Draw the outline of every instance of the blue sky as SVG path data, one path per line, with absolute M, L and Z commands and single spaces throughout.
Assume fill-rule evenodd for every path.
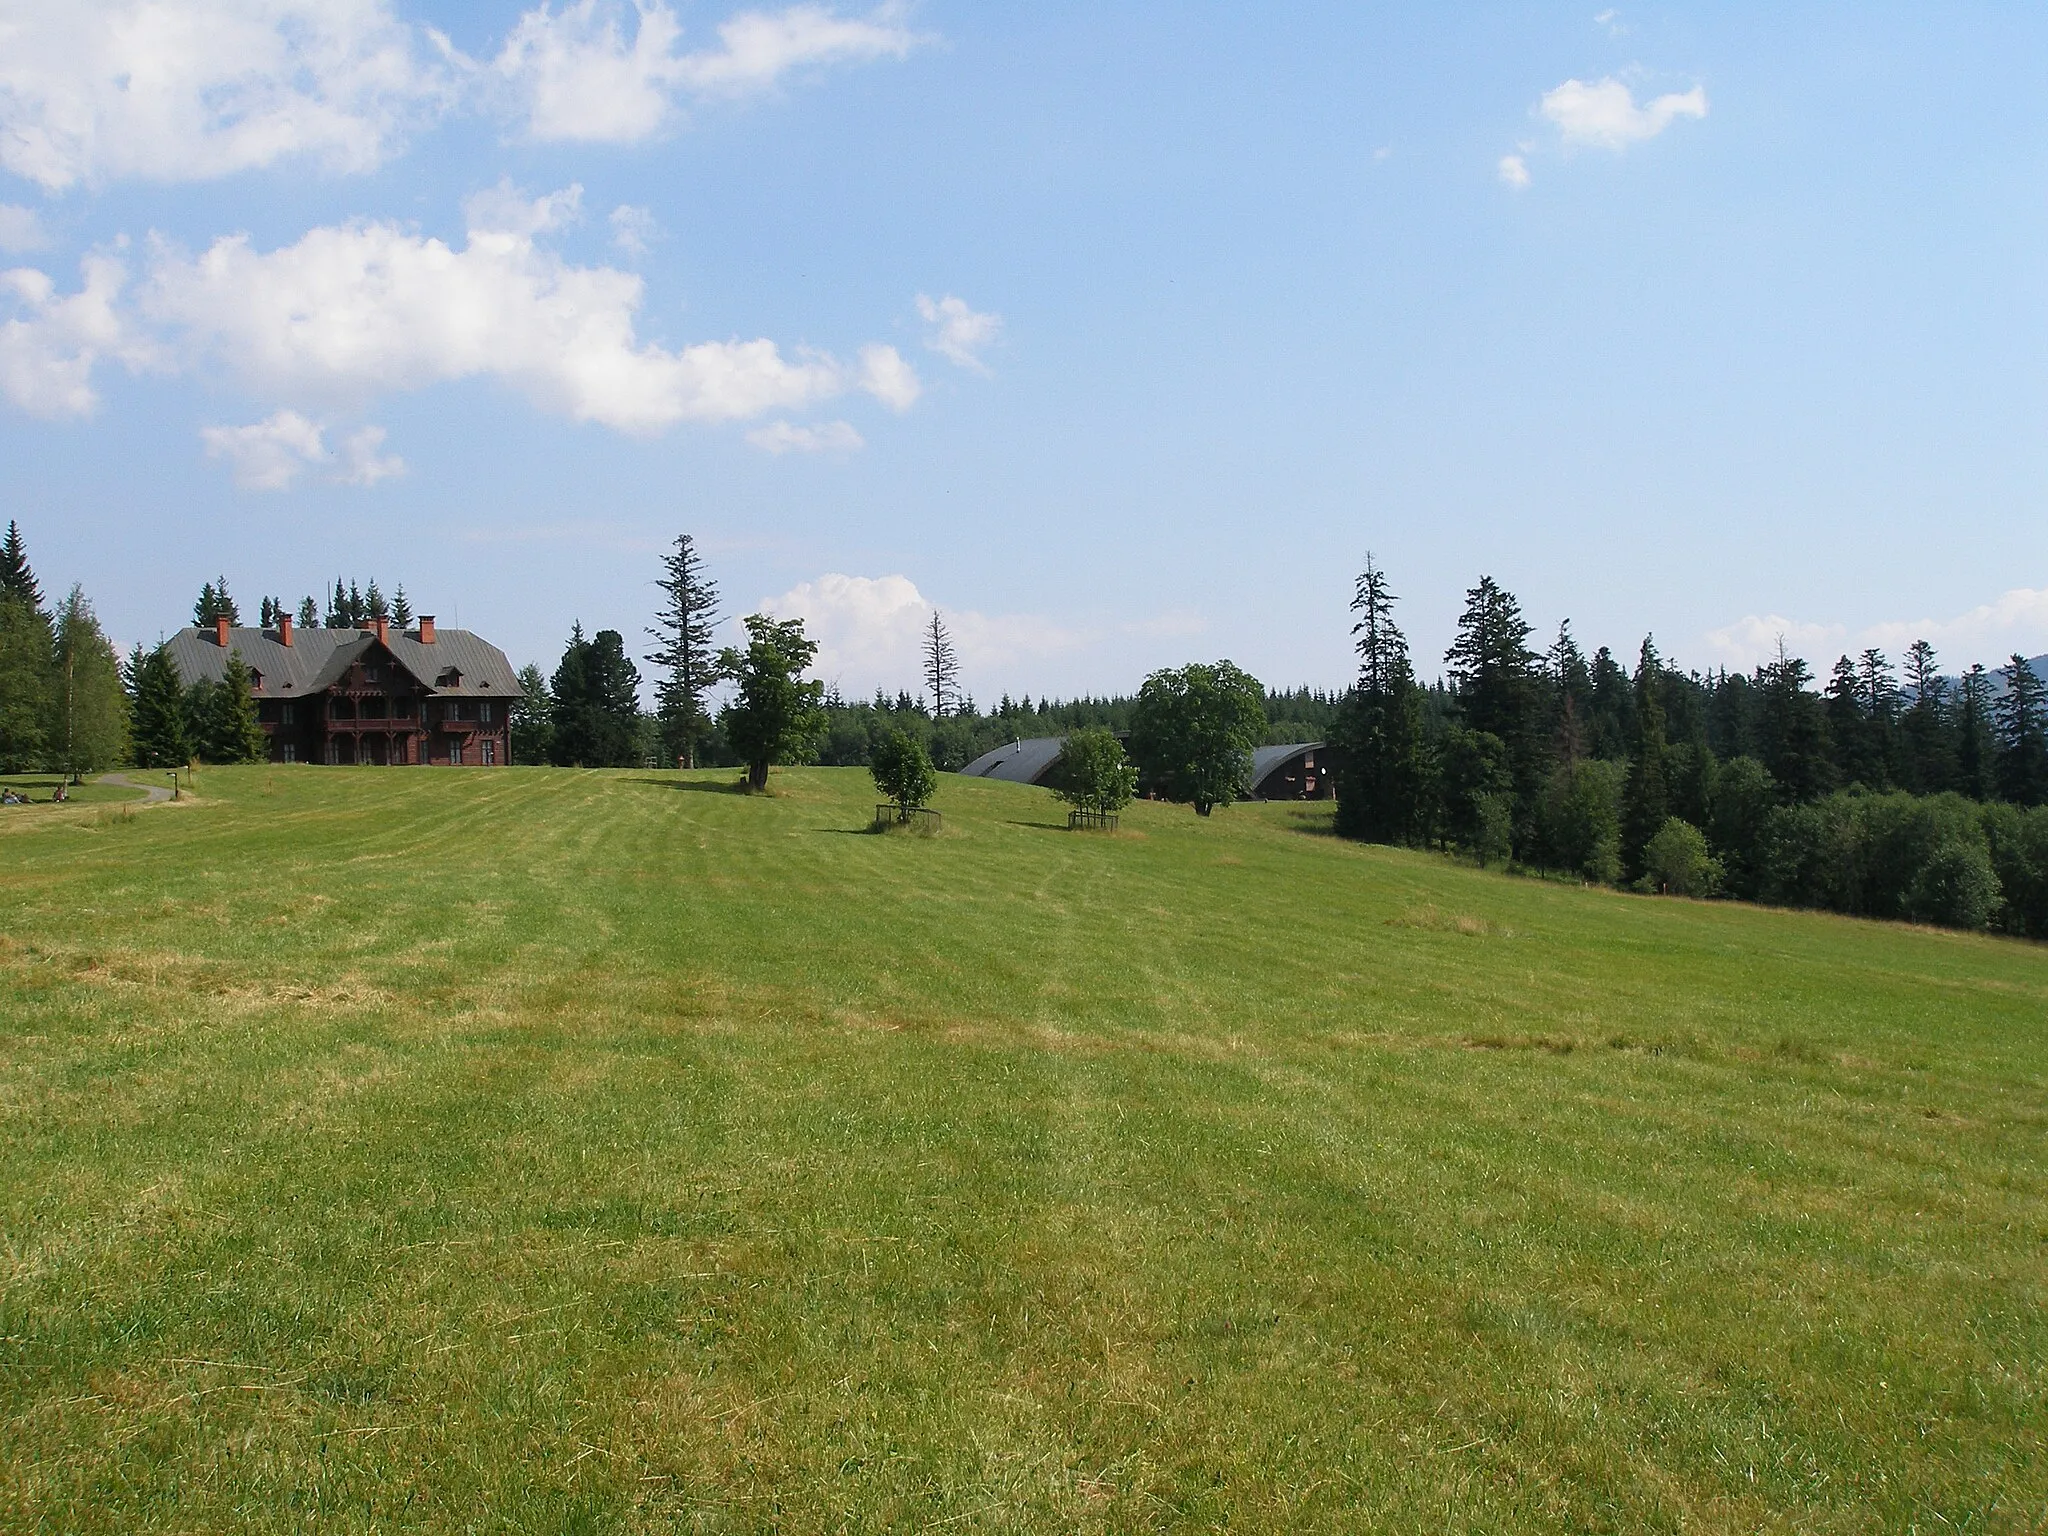
M 2048 126 L 2037 79 L 2048 13 L 2022 6 L 959 6 L 462 5 L 401 0 L 0 0 L 0 515 L 20 518 L 46 587 L 82 582 L 117 638 L 150 640 L 184 620 L 199 582 L 222 570 L 246 605 L 366 575 L 550 668 L 572 621 L 639 634 L 660 548 L 681 529 L 699 536 L 734 615 L 763 604 L 808 618 L 847 691 L 915 686 L 912 631 L 934 604 L 949 618 L 975 695 L 1129 690 L 1150 667 L 1229 655 L 1274 685 L 1346 681 L 1349 582 L 1368 548 L 1391 571 L 1422 672 L 1434 673 L 1468 586 L 1488 572 L 1518 593 L 1533 621 L 1630 652 L 1648 629 L 1681 665 L 1752 664 L 1783 634 L 1822 670 L 1840 649 L 1934 639 L 1949 666 L 2048 649 L 2048 351 Z

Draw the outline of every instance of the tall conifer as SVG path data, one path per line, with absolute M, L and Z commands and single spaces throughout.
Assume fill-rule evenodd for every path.
M 657 583 L 664 600 L 647 635 L 657 643 L 647 659 L 663 672 L 656 685 L 657 708 L 666 752 L 688 769 L 696 766 L 697 747 L 711 728 L 705 697 L 718 678 L 718 660 L 712 644 L 720 597 L 716 583 L 704 573 L 703 562 L 692 535 L 683 532 L 663 559 L 663 574 Z
M 1351 609 L 1356 618 L 1351 632 L 1359 660 L 1358 680 L 1341 705 L 1337 730 L 1338 830 L 1345 835 L 1378 842 L 1406 843 L 1426 835 L 1422 817 L 1423 735 L 1420 694 L 1414 683 L 1406 640 L 1391 614 L 1396 598 L 1369 552 L 1362 572 L 1357 579 Z
M 2001 671 L 2007 687 L 1994 708 L 1998 731 L 1997 779 L 2001 795 L 2015 805 L 2032 806 L 2048 803 L 2048 689 L 2024 656 L 2015 653 Z
M 142 657 L 132 671 L 131 749 L 136 764 L 148 768 L 174 768 L 184 766 L 194 754 L 187 732 L 185 700 L 166 645 L 160 645 Z
M 1634 684 L 1636 734 L 1630 757 L 1628 777 L 1624 788 L 1621 832 L 1623 872 L 1631 882 L 1644 876 L 1644 849 L 1663 827 L 1670 813 L 1661 663 L 1652 638 L 1646 637 L 1642 644 Z

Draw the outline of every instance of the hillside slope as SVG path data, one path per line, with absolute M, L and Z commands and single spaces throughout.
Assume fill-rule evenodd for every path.
M 1540 884 L 1327 837 L 1324 807 L 1133 808 L 1120 835 L 1072 834 L 1044 791 L 944 778 L 942 837 L 863 836 L 873 787 L 852 769 L 778 773 L 773 798 L 733 795 L 720 774 L 207 769 L 194 804 L 24 828 L 0 847 L 0 1135 L 9 1271 L 0 1298 L 0 1526 L 72 1529 L 781 1530 L 1781 1530 L 2024 1529 L 2048 1519 L 2048 950 L 2011 941 Z

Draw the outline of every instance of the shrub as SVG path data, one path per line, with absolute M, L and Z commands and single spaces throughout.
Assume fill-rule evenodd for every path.
M 1645 845 L 1643 886 L 1647 889 L 1673 895 L 1703 897 L 1714 895 L 1723 873 L 1720 864 L 1711 856 L 1705 836 L 1698 828 L 1678 817 L 1670 817 Z
M 911 812 L 927 803 L 937 788 L 937 775 L 922 739 L 892 729 L 874 751 L 871 773 L 880 791 L 898 806 L 900 820 L 908 821 Z
M 1986 927 L 2000 904 L 2000 884 L 1982 840 L 1948 839 L 1935 849 L 1918 871 L 1903 901 L 1907 915 L 1919 921 L 1978 931 Z
M 1127 761 L 1122 745 L 1107 728 L 1092 727 L 1076 731 L 1068 737 L 1061 755 L 1054 792 L 1059 798 L 1085 811 L 1114 814 L 1129 804 L 1136 790 L 1137 768 Z

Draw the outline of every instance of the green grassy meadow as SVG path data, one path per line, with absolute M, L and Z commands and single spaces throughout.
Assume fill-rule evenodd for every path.
M 1119 834 L 1071 834 L 1045 792 L 942 776 L 940 837 L 864 835 L 874 788 L 857 770 L 778 772 L 771 798 L 730 793 L 724 774 L 205 769 L 193 800 L 120 813 L 80 806 L 0 836 L 0 1529 L 64 1531 L 2036 1531 L 2048 1526 L 2048 950 L 2007 940 L 1544 884 L 1331 838 L 1323 807 L 1132 808 Z

